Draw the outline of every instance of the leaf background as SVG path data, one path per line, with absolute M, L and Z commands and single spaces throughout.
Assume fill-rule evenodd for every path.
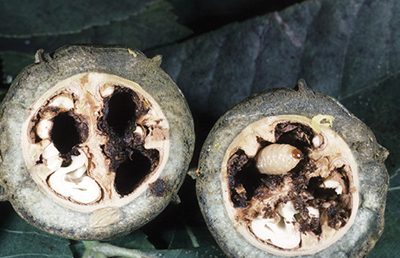
M 195 167 L 201 144 L 215 121 L 232 106 L 251 94 L 270 88 L 281 87 L 293 87 L 299 78 L 304 78 L 311 88 L 331 95 L 336 98 L 373 130 L 379 142 L 391 152 L 386 164 L 392 179 L 387 200 L 385 232 L 369 257 L 395 257 L 399 253 L 400 177 L 397 173 L 400 160 L 399 142 L 400 110 L 398 103 L 400 96 L 399 82 L 400 62 L 400 33 L 397 29 L 400 25 L 400 2 L 393 0 L 335 0 L 287 1 L 280 2 L 276 1 L 206 1 L 177 0 L 169 1 L 126 1 L 118 6 L 111 1 L 104 1 L 104 5 L 88 1 L 88 6 L 96 6 L 92 13 L 100 13 L 108 15 L 84 15 L 88 8 L 75 2 L 37 1 L 29 9 L 30 1 L 0 2 L 0 52 L 2 77 L 1 94 L 6 90 L 12 78 L 27 64 L 32 63 L 35 49 L 42 48 L 50 52 L 65 44 L 84 43 L 119 44 L 142 50 L 150 57 L 159 54 L 163 55 L 162 66 L 184 92 L 195 119 L 197 136 L 197 150 L 193 163 Z M 129 248 L 149 249 L 166 257 L 224 257 L 206 228 L 198 208 L 192 179 L 187 178 L 180 192 L 182 203 L 176 206 L 171 205 L 158 217 L 139 231 L 117 240 L 113 244 Z M 52 255 L 81 255 L 84 249 L 82 243 L 55 238 L 45 244 L 29 232 L 38 232 L 18 218 L 7 203 L 0 203 L 0 257 L 7 257 L 14 254 L 20 257 L 41 251 L 35 248 L 52 246 Z M 73 13 L 82 19 L 69 19 Z M 28 248 L 26 241 L 36 243 Z M 30 26 L 20 26 L 29 22 Z M 66 22 L 54 24 L 61 20 Z

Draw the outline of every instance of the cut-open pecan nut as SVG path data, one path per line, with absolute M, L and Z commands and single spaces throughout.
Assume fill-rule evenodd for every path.
M 0 148 L 3 159 L 1 166 L 1 183 L 9 200 L 19 214 L 31 223 L 47 231 L 72 238 L 85 239 L 103 239 L 126 233 L 145 224 L 161 212 L 175 195 L 183 181 L 192 154 L 194 143 L 193 121 L 184 97 L 173 81 L 160 68 L 160 56 L 149 59 L 139 52 L 119 47 L 72 46 L 61 49 L 50 55 L 38 51 L 36 64 L 25 69 L 14 82 L 2 105 L 0 127 L 2 131 Z M 153 184 L 164 184 L 162 193 L 153 191 Z
M 378 144 L 369 128 L 336 101 L 328 96 L 308 89 L 304 82 L 300 81 L 297 89 L 275 89 L 252 96 L 237 105 L 220 118 L 214 126 L 202 148 L 197 175 L 197 194 L 202 211 L 208 225 L 217 241 L 229 257 L 264 257 L 312 255 L 316 257 L 362 257 L 368 254 L 383 231 L 383 215 L 388 184 L 388 175 L 384 164 L 388 151 Z M 374 204 L 363 200 L 375 199 Z

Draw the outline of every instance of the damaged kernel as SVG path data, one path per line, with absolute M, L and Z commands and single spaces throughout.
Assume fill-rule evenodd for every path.
M 321 126 L 316 131 L 310 118 L 286 115 L 264 118 L 246 127 L 248 128 L 264 128 L 263 131 L 246 129 L 241 132 L 227 149 L 222 167 L 222 180 L 226 208 L 231 218 L 237 225 L 239 232 L 250 242 L 261 249 L 273 253 L 282 254 L 282 249 L 297 254 L 310 254 L 318 251 L 321 246 L 325 247 L 331 245 L 347 232 L 354 220 L 359 204 L 357 167 L 353 156 L 347 144 L 333 131 L 327 127 Z M 244 141 L 240 139 L 252 137 L 257 141 Z M 322 143 L 330 143 L 322 148 Z M 325 160 L 329 162 L 320 162 Z
M 165 117 L 156 102 L 136 84 L 113 75 L 89 72 L 76 75 L 59 83 L 45 94 L 49 100 L 36 102 L 32 112 L 23 127 L 24 132 L 22 142 L 25 153 L 26 162 L 33 179 L 56 201 L 69 208 L 82 211 L 93 211 L 107 206 L 112 199 L 114 207 L 119 207 L 131 201 L 137 191 L 144 191 L 144 187 L 140 187 L 143 181 L 151 176 L 160 172 L 168 157 L 167 149 L 169 145 L 169 127 Z M 50 141 L 50 145 L 45 145 L 44 141 Z
M 53 53 L 46 53 L 42 50 L 37 51 L 34 64 L 27 67 L 16 77 L 4 99 L 0 109 L 0 151 L 1 155 L 0 170 L 1 199 L 9 201 L 17 213 L 29 223 L 47 232 L 71 239 L 88 240 L 105 240 L 128 233 L 139 228 L 159 215 L 171 201 L 175 199 L 187 171 L 194 147 L 194 129 L 192 116 L 182 93 L 170 77 L 160 68 L 161 56 L 149 59 L 139 51 L 116 46 L 72 46 L 64 46 Z
M 222 116 L 213 127 L 204 143 L 200 154 L 196 184 L 198 200 L 208 227 L 227 257 L 366 257 L 382 234 L 388 177 L 384 162 L 388 154 L 387 150 L 378 144 L 371 130 L 333 98 L 308 88 L 301 79 L 294 89 L 271 89 L 251 96 L 236 105 Z

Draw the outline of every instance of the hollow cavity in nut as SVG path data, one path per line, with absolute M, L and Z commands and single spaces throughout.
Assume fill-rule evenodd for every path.
M 130 201 L 144 191 L 147 185 L 142 183 L 152 178 L 156 178 L 165 164 L 168 156 L 169 140 L 169 128 L 168 123 L 157 102 L 137 84 L 117 76 L 97 73 L 82 73 L 60 82 L 43 95 L 32 107 L 32 111 L 23 124 L 23 130 L 27 132 L 21 139 L 26 163 L 32 177 L 44 192 L 63 205 L 76 210 L 90 212 L 111 206 L 118 207 Z
M 312 129 L 311 119 L 297 116 L 278 116 L 267 118 L 248 126 L 251 130 L 243 130 L 231 144 L 226 153 L 222 167 L 222 176 L 225 204 L 231 219 L 238 229 L 247 240 L 257 247 L 272 253 L 289 256 L 315 253 L 336 241 L 348 230 L 354 220 L 358 205 L 358 196 L 356 192 L 358 188 L 357 167 L 351 152 L 343 140 L 334 132 L 326 126 L 319 127 L 319 133 Z M 269 157 L 275 159 L 274 163 L 269 164 L 265 162 L 259 165 L 264 150 Z M 294 158 L 290 155 L 292 150 L 300 150 L 302 157 L 291 164 Z M 277 173 L 268 172 L 268 169 L 272 171 L 277 168 Z M 278 241 L 281 239 L 291 239 L 285 242 Z M 268 151 L 274 149 L 276 153 Z M 260 127 L 264 130 L 256 129 Z

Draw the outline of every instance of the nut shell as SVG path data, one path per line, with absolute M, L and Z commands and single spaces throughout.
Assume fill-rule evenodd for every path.
M 263 92 L 252 96 L 235 106 L 219 119 L 210 132 L 203 146 L 200 156 L 196 184 L 198 200 L 203 214 L 210 230 L 218 243 L 229 257 L 281 257 L 259 249 L 248 242 L 233 224 L 227 211 L 222 185 L 221 169 L 226 151 L 237 136 L 247 126 L 266 117 L 282 115 L 294 115 L 306 117 L 310 119 L 321 114 L 334 118 L 334 122 L 328 125 L 348 144 L 358 167 L 359 193 L 360 205 L 356 214 L 354 223 L 343 237 L 328 247 L 314 254 L 313 257 L 365 257 L 371 250 L 383 232 L 384 222 L 384 212 L 388 187 L 388 174 L 384 162 L 388 154 L 387 150 L 378 144 L 371 130 L 362 122 L 348 111 L 338 102 L 329 96 L 310 90 L 301 80 L 295 89 L 275 89 Z M 294 256 L 287 252 L 286 256 Z
M 189 163 L 191 159 L 194 146 L 194 129 L 192 116 L 183 95 L 169 76 L 159 66 L 162 60 L 159 56 L 149 59 L 138 51 L 122 47 L 86 46 L 70 46 L 59 49 L 52 55 L 38 51 L 36 57 L 36 63 L 26 68 L 15 79 L 3 102 L 0 113 L 0 149 L 2 160 L 0 167 L 0 183 L 4 191 L 2 198 L 9 200 L 17 213 L 31 224 L 48 232 L 70 238 L 86 240 L 102 240 L 128 233 L 144 225 L 158 215 L 168 204 L 178 191 L 186 174 Z M 114 75 L 136 83 L 157 102 L 165 116 L 169 125 L 169 155 L 164 167 L 157 177 L 143 183 L 147 185 L 147 189 L 143 191 L 130 202 L 120 207 L 104 207 L 96 211 L 84 212 L 68 208 L 56 202 L 38 187 L 28 171 L 21 146 L 21 127 L 33 104 L 58 82 L 78 74 L 91 72 Z M 149 185 L 161 180 L 165 186 L 164 192 L 155 194 Z M 109 95 L 109 89 L 103 89 L 102 94 Z M 112 218 L 112 223 L 109 222 L 107 218 Z

